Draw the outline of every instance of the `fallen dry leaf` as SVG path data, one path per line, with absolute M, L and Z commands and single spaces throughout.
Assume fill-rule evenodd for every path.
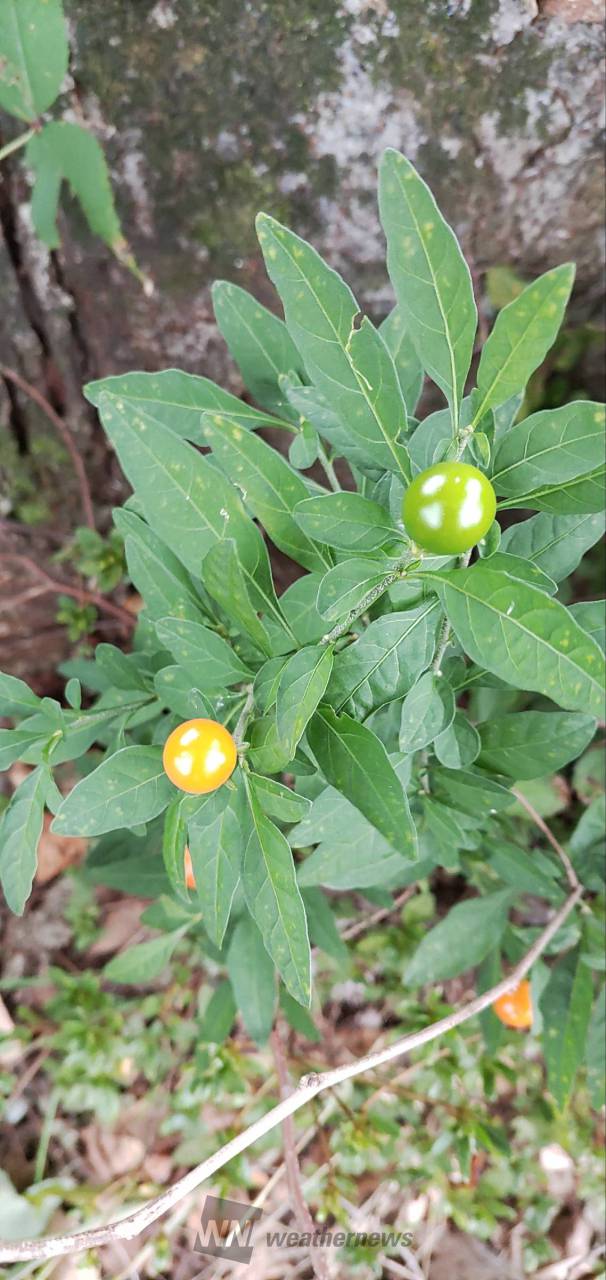
M 45 814 L 43 831 L 38 848 L 38 864 L 35 879 L 37 884 L 45 884 L 72 865 L 78 864 L 84 857 L 87 847 L 87 841 L 78 837 L 63 837 L 49 832 L 52 819 L 51 814 Z
M 24 1056 L 24 1045 L 18 1040 L 5 1039 L 14 1029 L 15 1024 L 0 996 L 0 1065 L 9 1069 Z
M 142 912 L 148 902 L 138 898 L 131 897 L 111 904 L 104 919 L 99 936 L 95 938 L 88 950 L 88 956 L 93 957 L 100 957 L 117 951 L 139 939 L 134 936 L 141 934 L 140 917 Z
M 605 17 L 605 8 L 603 0 L 543 0 L 541 7 L 541 15 L 549 17 L 557 17 L 570 24 L 581 22 L 603 24 Z
M 140 1138 L 127 1134 L 112 1133 L 111 1131 L 103 1130 L 95 1123 L 83 1128 L 80 1135 L 85 1146 L 87 1159 L 96 1177 L 105 1182 L 132 1171 L 140 1166 L 145 1154 L 145 1144 Z

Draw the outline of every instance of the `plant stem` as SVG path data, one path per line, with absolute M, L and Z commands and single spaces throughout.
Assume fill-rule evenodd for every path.
M 43 1125 L 36 1154 L 33 1183 L 39 1182 L 43 1179 L 52 1131 L 59 1104 L 59 1090 L 54 1090 L 49 1099 L 47 1106 Z
M 252 684 L 247 687 L 247 696 L 233 733 L 234 742 L 239 749 L 242 747 L 245 730 L 254 704 L 254 695 Z
M 322 637 L 320 644 L 331 644 L 347 632 L 354 621 L 358 618 L 374 603 L 379 599 L 390 586 L 404 577 L 411 560 L 410 554 L 406 560 L 401 562 L 396 569 L 387 575 L 366 594 L 360 604 L 348 614 L 344 621 L 338 624 L 328 633 Z
M 441 665 L 446 651 L 450 642 L 451 636 L 451 626 L 446 616 L 444 615 L 437 646 L 436 653 L 432 666 L 432 671 L 437 675 L 441 675 Z M 472 548 L 458 559 L 458 568 L 464 568 L 468 566 L 472 552 Z
M 0 150 L 0 162 L 17 150 L 27 144 L 36 133 L 36 128 L 31 128 L 24 133 L 6 143 Z
M 326 475 L 330 486 L 333 492 L 341 492 L 341 487 L 332 463 L 322 444 L 320 444 L 318 454 L 318 460 Z

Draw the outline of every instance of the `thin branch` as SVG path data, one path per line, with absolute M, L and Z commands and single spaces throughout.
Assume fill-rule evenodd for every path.
M 316 1232 L 316 1227 L 304 1197 L 297 1154 L 293 1118 L 291 1114 L 285 1118 L 282 1124 L 286 1173 L 292 1208 L 299 1233 L 311 1235 L 312 1240 Z M 272 1048 L 281 1097 L 286 1099 L 291 1093 L 291 1089 L 281 1036 L 277 1029 L 272 1033 L 271 1040 Z M 310 1249 L 313 1270 L 317 1280 L 329 1280 L 327 1261 L 320 1249 Z
M 45 591 L 66 595 L 81 602 L 93 604 L 102 610 L 112 615 L 132 630 L 136 624 L 136 619 L 126 608 L 109 600 L 99 592 L 74 586 L 52 578 L 45 570 L 29 557 L 18 553 L 9 552 L 0 554 L 0 563 L 5 562 L 19 563 L 42 581 L 45 585 Z
M 361 1059 L 321 1074 L 312 1073 L 303 1077 L 295 1090 L 267 1113 L 155 1198 L 116 1222 L 69 1234 L 21 1241 L 0 1241 L 0 1262 L 41 1259 L 77 1253 L 122 1239 L 133 1239 L 226 1165 L 324 1091 L 394 1060 L 440 1037 L 490 1007 L 497 998 L 512 991 L 525 976 L 559 930 L 581 898 L 582 890 L 580 886 L 568 898 L 511 973 L 490 989 L 428 1027 L 405 1036 L 386 1047 Z
M 417 892 L 417 884 L 410 886 L 397 896 L 389 906 L 381 908 L 369 916 L 345 928 L 341 933 L 341 940 L 350 940 L 362 934 L 387 918 L 404 905 Z
M 318 454 L 318 460 L 321 466 L 324 471 L 330 486 L 333 492 L 341 492 L 341 487 L 332 462 L 322 444 L 320 444 Z
M 432 666 L 432 671 L 437 675 L 441 675 L 441 667 L 444 656 L 450 642 L 451 636 L 451 627 L 448 619 L 445 615 L 444 617 L 438 641 L 436 653 Z M 458 568 L 466 568 L 469 563 L 473 549 L 471 549 L 458 558 Z
M 79 484 L 83 511 L 85 523 L 92 529 L 96 528 L 92 499 L 85 468 L 81 457 L 67 425 L 42 393 L 35 387 L 23 378 L 20 374 L 4 365 L 0 365 L 0 376 L 13 383 L 39 407 L 55 428 L 70 456 Z
M 405 577 L 410 560 L 410 554 L 398 566 L 395 570 L 388 574 L 366 594 L 358 606 L 350 612 L 344 620 L 335 626 L 332 630 L 322 637 L 320 644 L 330 644 L 334 642 L 348 631 L 354 621 L 365 613 L 369 607 L 379 599 L 390 586 Z
M 241 711 L 240 715 L 232 735 L 238 748 L 242 747 L 245 732 L 254 704 L 254 695 L 253 684 L 247 685 L 246 695 L 246 699 Z
M 34 128 L 30 129 L 5 144 L 0 150 L 0 162 L 17 150 L 26 145 L 35 135 L 38 129 Z
M 575 870 L 569 856 L 544 820 L 523 793 L 512 787 L 512 793 L 527 812 L 535 824 L 549 842 L 561 861 L 565 869 L 568 881 L 572 890 L 577 890 L 579 886 L 579 881 Z

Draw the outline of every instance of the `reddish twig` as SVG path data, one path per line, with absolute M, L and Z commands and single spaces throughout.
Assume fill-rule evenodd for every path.
M 299 1231 L 313 1240 L 317 1229 L 304 1197 L 297 1153 L 293 1117 L 289 1115 L 284 1118 L 282 1125 L 286 1174 L 294 1217 Z M 289 1080 L 283 1045 L 279 1030 L 272 1032 L 271 1041 L 275 1065 L 282 1099 L 286 1099 L 292 1092 Z M 319 1249 L 310 1247 L 310 1257 L 316 1280 L 329 1280 L 327 1261 Z
M 45 591 L 66 595 L 83 603 L 90 603 L 110 614 L 132 630 L 136 623 L 136 619 L 126 608 L 109 600 L 100 593 L 93 590 L 82 588 L 59 581 L 53 578 L 30 558 L 22 554 L 9 552 L 0 555 L 0 562 L 14 562 L 22 565 L 43 582 Z
M 0 376 L 13 383 L 39 407 L 57 431 L 70 456 L 79 484 L 85 523 L 92 529 L 96 529 L 94 511 L 88 480 L 83 462 L 67 425 L 42 393 L 35 387 L 24 379 L 20 374 L 4 365 L 0 365 Z

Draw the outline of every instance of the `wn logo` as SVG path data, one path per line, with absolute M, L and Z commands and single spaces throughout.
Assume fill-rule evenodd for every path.
M 252 1206 L 227 1199 L 206 1196 L 201 1216 L 201 1230 L 196 1236 L 194 1250 L 208 1256 L 243 1263 L 250 1263 L 253 1251 L 250 1241 L 254 1222 L 262 1216 L 261 1210 Z

